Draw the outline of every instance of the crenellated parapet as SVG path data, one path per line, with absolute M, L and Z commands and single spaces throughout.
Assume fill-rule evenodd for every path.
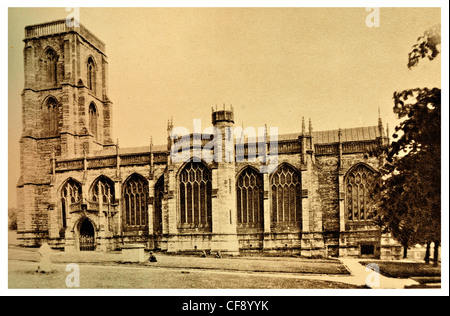
M 105 53 L 105 44 L 82 25 L 78 23 L 78 25 L 74 24 L 73 26 L 69 26 L 65 20 L 56 20 L 56 21 L 28 26 L 25 29 L 25 41 L 32 39 L 37 39 L 39 38 L 57 35 L 62 35 L 70 33 L 76 33 L 82 37 L 86 39 L 86 41 L 91 42 L 100 52 Z
M 227 110 L 224 104 L 223 109 L 220 110 L 212 108 L 212 122 L 214 126 L 218 124 L 220 122 L 225 122 L 234 124 L 234 110 L 232 104 Z

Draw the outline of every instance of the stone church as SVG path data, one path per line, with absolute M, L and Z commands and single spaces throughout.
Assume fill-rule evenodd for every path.
M 373 126 L 335 130 L 313 131 L 311 120 L 307 129 L 304 122 L 299 122 L 299 133 L 278 136 L 277 164 L 272 172 L 261 172 L 264 160 L 250 159 L 252 151 L 262 149 L 245 142 L 234 152 L 242 154 L 243 159 L 228 162 L 223 160 L 208 162 L 194 157 L 194 134 L 189 135 L 188 144 L 190 159 L 181 162 L 171 159 L 171 149 L 177 146 L 178 138 L 170 137 L 174 124 L 169 120 L 167 144 L 122 148 L 111 139 L 112 103 L 108 96 L 108 64 L 104 43 L 83 26 L 70 27 L 62 20 L 25 27 L 24 52 L 25 81 L 22 97 L 23 130 L 20 140 L 20 162 L 21 174 L 18 184 L 18 236 L 23 246 L 37 246 L 46 237 L 52 247 L 69 251 L 111 251 L 132 244 L 144 245 L 146 249 L 174 252 L 220 251 L 225 254 L 236 254 L 248 252 L 267 252 L 295 254 L 307 257 L 350 256 L 389 258 L 400 256 L 400 248 L 374 224 L 369 191 L 384 157 L 370 155 L 389 144 L 380 118 Z M 232 107 L 212 110 L 211 123 L 220 131 L 234 126 L 234 113 Z M 263 150 L 272 151 L 267 137 Z M 213 143 L 218 140 L 213 134 L 206 140 Z M 202 139 L 201 147 L 207 143 Z

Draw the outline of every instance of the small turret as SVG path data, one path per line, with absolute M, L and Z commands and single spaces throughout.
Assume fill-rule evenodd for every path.
M 212 124 L 215 126 L 219 123 L 223 122 L 228 123 L 234 124 L 234 112 L 233 107 L 231 104 L 228 110 L 227 108 L 226 110 L 225 103 L 222 110 L 220 110 L 216 109 L 212 111 Z

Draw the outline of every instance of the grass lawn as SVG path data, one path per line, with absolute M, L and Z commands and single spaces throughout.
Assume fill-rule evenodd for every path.
M 272 272 L 287 273 L 310 274 L 336 274 L 341 275 L 350 273 L 339 261 L 331 260 L 321 260 L 298 258 L 262 258 L 232 257 L 219 259 L 213 258 L 205 258 L 178 256 L 161 255 L 157 255 L 158 263 L 147 263 L 153 266 L 158 266 L 172 268 L 185 268 L 208 269 L 232 271 L 255 272 Z
M 348 275 L 349 271 L 338 260 L 312 259 L 289 257 L 225 257 L 221 259 L 217 259 L 213 257 L 202 258 L 198 256 L 174 255 L 170 255 L 162 253 L 155 253 L 158 262 L 152 263 L 147 262 L 136 264 L 121 264 L 122 256 L 120 252 L 82 252 L 68 253 L 60 251 L 54 251 L 51 257 L 51 261 L 55 263 L 82 263 L 99 264 L 111 266 L 126 266 L 131 267 L 148 266 L 164 268 L 191 269 L 230 271 L 253 272 L 293 273 L 300 274 L 321 274 Z M 8 253 L 9 260 L 16 260 L 32 262 L 39 262 L 39 256 L 37 252 L 37 248 L 25 248 L 14 246 L 9 246 Z
M 423 277 L 435 279 L 441 276 L 441 269 L 440 265 L 436 267 L 432 265 L 428 265 L 424 263 L 416 262 L 403 262 L 381 261 L 374 261 L 379 267 L 381 274 L 389 277 L 398 278 L 419 278 Z M 370 262 L 361 262 L 364 266 Z
M 154 263 L 147 262 L 141 263 L 121 263 L 122 255 L 120 251 L 110 252 L 73 252 L 53 251 L 51 258 L 55 268 L 54 273 L 44 274 L 35 273 L 40 258 L 36 248 L 25 248 L 18 246 L 10 233 L 8 253 L 9 264 L 8 273 L 8 282 L 9 288 L 41 288 L 45 289 L 66 288 L 65 279 L 68 273 L 64 269 L 66 263 L 77 263 L 80 267 L 80 288 L 89 289 L 204 289 L 352 289 L 360 287 L 339 282 L 324 280 L 302 278 L 301 274 L 309 275 L 328 274 L 345 276 L 349 274 L 348 270 L 338 260 L 330 259 L 308 259 L 299 257 L 249 256 L 243 255 L 235 257 L 224 256 L 221 260 L 210 256 L 202 258 L 198 255 L 167 254 L 155 252 L 158 261 Z M 275 275 L 281 272 L 285 275 Z M 266 272 L 261 274 L 256 272 Z
M 194 271 L 163 269 L 157 269 L 149 267 L 141 267 L 105 266 L 80 264 L 80 289 L 87 289 L 354 289 L 359 287 L 339 282 L 285 277 L 272 277 L 265 275 L 254 275 L 250 273 L 217 273 L 213 271 Z M 55 272 L 47 274 L 39 274 L 35 272 L 35 263 L 29 262 L 22 262 L 10 264 L 8 274 L 8 288 L 13 289 L 62 289 L 66 288 L 65 280 L 68 274 L 62 264 L 55 265 Z

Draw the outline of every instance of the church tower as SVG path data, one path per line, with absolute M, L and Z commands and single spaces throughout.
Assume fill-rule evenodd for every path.
M 48 210 L 52 208 L 49 189 L 52 184 L 52 160 L 90 156 L 95 151 L 113 145 L 111 138 L 111 118 L 112 104 L 108 97 L 108 83 L 107 58 L 105 54 L 105 44 L 81 25 L 69 26 L 64 20 L 25 27 L 24 67 L 25 81 L 22 96 L 22 121 L 23 127 L 20 142 L 20 165 L 21 175 L 18 185 L 18 198 L 19 202 L 18 227 L 19 237 L 25 245 L 37 245 L 39 237 L 48 236 Z

